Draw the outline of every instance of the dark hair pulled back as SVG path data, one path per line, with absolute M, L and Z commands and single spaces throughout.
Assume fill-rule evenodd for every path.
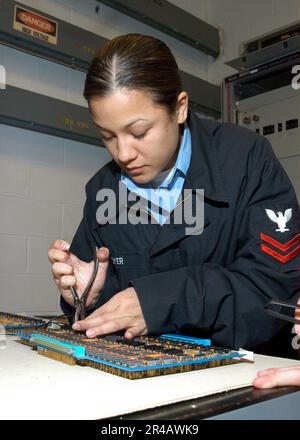
M 152 100 L 155 104 L 166 107 L 170 114 L 174 114 L 177 102 L 177 98 L 182 89 L 182 85 L 177 63 L 173 55 L 167 45 L 160 40 L 153 37 L 134 33 L 123 35 L 114 38 L 101 47 L 94 57 L 89 67 L 85 82 L 84 92 L 84 96 L 88 101 L 94 97 L 104 97 L 109 95 L 120 89 L 125 88 L 129 90 L 140 90 L 149 93 Z

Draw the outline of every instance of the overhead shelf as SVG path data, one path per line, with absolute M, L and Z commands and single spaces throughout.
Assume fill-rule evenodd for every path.
M 217 57 L 220 52 L 220 39 L 218 29 L 171 3 L 166 0 L 96 0 L 98 1 L 159 30 L 207 54 Z
M 0 90 L 0 123 L 44 133 L 81 142 L 104 147 L 94 126 L 87 108 L 63 101 L 30 91 L 7 85 L 5 90 Z
M 255 68 L 267 63 L 274 61 L 299 52 L 300 48 L 300 35 L 298 35 L 287 39 L 289 40 L 284 40 L 269 46 L 251 52 L 246 55 L 240 57 L 227 62 L 225 63 L 229 66 L 234 68 L 239 71 L 243 71 Z

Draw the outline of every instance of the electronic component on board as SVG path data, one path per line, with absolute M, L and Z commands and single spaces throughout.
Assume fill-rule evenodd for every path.
M 41 319 L 24 316 L 10 313 L 0 312 L 0 327 L 4 327 L 5 331 L 10 331 L 8 332 L 17 331 L 23 329 L 32 329 L 40 327 L 46 327 L 46 322 Z
M 129 379 L 137 379 L 175 373 L 184 372 L 230 364 L 243 361 L 244 354 L 227 348 L 212 346 L 210 339 L 202 339 L 176 334 L 163 334 L 159 336 L 139 336 L 129 340 L 120 335 L 107 335 L 90 339 L 83 333 L 74 332 L 71 327 L 53 328 L 48 326 L 49 322 L 6 313 L 0 313 L 0 325 L 4 325 L 5 329 L 13 329 L 13 334 L 18 336 L 18 342 L 33 348 L 40 354 L 71 365 L 76 365 L 88 366 Z

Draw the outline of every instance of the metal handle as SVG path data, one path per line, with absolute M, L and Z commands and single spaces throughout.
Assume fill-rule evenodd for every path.
M 281 301 L 276 300 L 272 300 L 265 305 L 265 309 L 267 313 L 273 316 L 293 323 L 294 324 L 300 324 L 300 319 L 294 317 L 294 318 L 291 317 L 282 313 L 276 311 L 269 308 L 271 306 L 277 306 L 289 308 L 296 310 L 300 310 L 300 305 L 296 305 L 292 303 L 285 301 L 281 300 Z

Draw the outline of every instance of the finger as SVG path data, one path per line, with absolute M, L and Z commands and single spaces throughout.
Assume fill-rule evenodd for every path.
M 300 324 L 296 324 L 295 326 L 294 324 L 294 332 L 298 335 L 300 336 Z M 297 319 L 300 319 L 300 316 L 298 316 Z
M 129 327 L 132 323 L 130 318 L 126 317 L 121 317 L 123 318 L 109 319 L 107 321 L 99 320 L 95 320 L 92 325 L 90 323 L 82 325 L 85 321 L 76 322 L 73 326 L 73 329 L 77 329 L 80 324 L 80 330 L 86 330 L 86 334 L 88 338 L 93 338 L 97 336 L 112 333 L 114 333 Z M 81 327 L 85 327 L 84 329 Z
M 300 373 L 300 364 L 299 366 L 295 366 L 285 367 L 280 368 L 280 371 L 290 371 L 299 370 Z M 270 368 L 272 369 L 264 370 L 269 374 L 275 372 L 279 370 L 279 368 Z
M 131 327 L 125 331 L 124 337 L 127 339 L 132 339 L 137 336 L 142 335 L 148 334 L 147 333 L 146 328 L 142 326 L 133 326 L 135 327 Z
M 105 247 L 100 247 L 102 248 L 98 249 L 97 254 L 96 254 L 99 261 L 102 262 L 106 262 L 109 258 L 109 249 Z
M 72 325 L 74 330 L 83 331 L 101 326 L 106 323 L 120 319 L 115 314 L 111 314 L 107 313 L 105 314 L 100 316 L 94 315 L 96 316 L 92 319 L 89 317 L 83 320 L 78 321 Z
M 73 267 L 65 263 L 54 262 L 52 266 L 52 272 L 55 278 L 59 278 L 63 275 L 71 275 L 73 272 Z
M 272 377 L 271 375 L 271 379 L 269 375 L 261 377 L 257 377 L 253 380 L 252 385 L 256 388 L 271 388 L 275 386 L 275 385 L 272 384 Z
M 264 376 L 272 374 L 278 371 L 279 369 L 277 368 L 270 368 L 268 369 L 262 370 L 257 372 L 257 376 L 260 377 L 260 376 Z M 300 372 L 300 364 L 299 366 L 295 366 L 285 367 L 280 368 L 280 372 L 281 371 L 286 371 L 295 370 L 299 369 Z
M 53 263 L 57 261 L 60 262 L 64 262 L 67 260 L 68 256 L 68 252 L 51 248 L 48 252 L 48 259 Z
M 101 325 L 88 330 L 86 332 L 87 337 L 92 338 L 102 335 L 114 333 L 124 329 L 128 324 L 124 318 L 114 321 L 110 321 Z
M 51 244 L 49 248 L 49 249 L 54 248 L 58 250 L 60 250 L 64 251 L 69 250 L 70 246 L 70 245 L 67 241 L 59 239 L 58 240 L 54 240 Z
M 273 368 L 269 368 L 269 369 L 262 370 L 257 372 L 257 376 L 263 376 L 268 375 L 275 371 L 277 369 Z
M 136 334 L 135 333 L 135 332 L 131 330 L 126 330 L 125 334 L 124 335 L 125 338 L 130 340 L 134 338 L 134 337 L 138 335 Z
M 140 318 L 137 325 L 137 323 L 131 327 L 127 329 L 124 335 L 125 338 L 131 339 L 136 336 L 143 335 L 147 335 L 148 333 L 148 331 L 144 318 Z
M 257 378 L 253 381 L 253 386 L 260 388 L 270 388 L 274 387 L 281 386 L 293 385 L 300 386 L 300 368 L 291 368 L 290 370 L 278 369 L 274 372 L 269 375 L 264 376 Z
M 76 282 L 76 280 L 75 276 L 71 276 L 65 275 L 67 276 L 62 276 L 59 281 L 59 286 L 64 290 L 69 290 L 71 286 L 75 286 Z

